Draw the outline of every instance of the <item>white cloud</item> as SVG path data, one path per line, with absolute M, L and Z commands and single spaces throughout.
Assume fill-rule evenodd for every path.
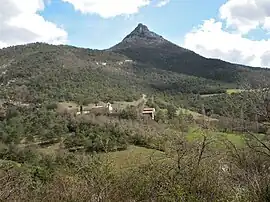
M 53 23 L 46 20 L 36 12 L 43 10 L 45 6 L 43 0 L 1 0 L 0 13 L 0 48 L 12 45 L 24 44 L 38 41 L 42 42 L 46 42 L 54 44 L 65 43 L 67 40 L 67 32 Z
M 184 47 L 192 50 L 206 57 L 222 59 L 231 62 L 254 66 L 266 66 L 270 67 L 270 40 L 258 39 L 256 40 L 248 38 L 246 34 L 255 29 L 261 29 L 261 31 L 270 30 L 270 19 L 269 15 L 270 11 L 270 0 L 228 0 L 220 9 L 220 16 L 223 21 L 214 20 L 214 19 L 207 20 L 201 25 L 197 27 L 185 36 Z M 233 31 L 229 31 L 229 28 L 234 28 Z
M 158 7 L 162 7 L 166 5 L 171 1 L 169 0 L 160 0 L 162 1 L 158 2 L 156 6 Z
M 221 19 L 226 20 L 227 26 L 235 28 L 237 30 L 242 33 L 247 33 L 251 30 L 257 28 L 258 26 L 262 26 L 266 28 L 265 23 L 268 23 L 266 19 L 268 17 L 270 17 L 270 1 L 268 0 L 228 0 L 226 3 L 221 6 L 220 11 L 220 15 Z
M 85 14 L 88 13 L 93 14 L 97 14 L 104 18 L 108 18 L 120 15 L 127 15 L 137 13 L 139 10 L 139 8 L 146 6 L 150 4 L 150 0 L 63 0 L 61 1 L 69 3 L 73 5 L 75 9 Z
M 262 62 L 262 65 L 270 67 L 270 51 L 267 51 L 263 54 L 262 54 L 261 58 Z
M 266 17 L 264 21 L 264 26 L 263 24 L 264 29 L 267 29 L 265 30 L 270 31 L 270 17 Z

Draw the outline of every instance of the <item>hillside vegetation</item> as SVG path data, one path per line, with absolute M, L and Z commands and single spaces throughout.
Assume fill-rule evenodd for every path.
M 132 59 L 148 65 L 148 67 L 154 67 L 160 69 L 198 77 L 240 85 L 248 86 L 252 88 L 256 88 L 269 85 L 270 72 L 268 69 L 256 68 L 241 65 L 233 64 L 223 61 L 215 59 L 209 59 L 201 56 L 193 52 L 178 46 L 170 42 L 158 35 L 150 31 L 146 25 L 139 24 L 131 34 L 124 38 L 122 42 L 112 47 L 110 50 L 124 55 Z
M 143 93 L 164 93 L 168 94 L 183 93 L 202 93 L 225 92 L 226 88 L 226 84 L 202 78 L 175 73 L 168 71 L 152 68 L 148 68 L 146 64 L 135 62 L 124 62 L 129 60 L 127 57 L 106 51 L 98 51 L 65 46 L 55 46 L 37 43 L 24 46 L 18 46 L 0 50 L 0 72 L 1 70 L 0 81 L 2 90 L 1 97 L 8 99 L 26 102 L 42 102 L 48 100 L 71 100 L 83 102 L 84 101 L 94 102 L 100 100 L 131 100 L 138 97 Z M 232 86 L 228 84 L 228 87 Z
M 270 202 L 269 186 L 270 182 L 270 121 L 269 70 L 247 67 L 218 60 L 207 59 L 173 44 L 162 37 L 148 30 L 146 26 L 139 23 L 138 27 L 113 48 L 106 50 L 93 50 L 61 45 L 57 46 L 41 43 L 10 47 L 0 50 L 0 201 L 76 201 L 137 202 L 141 201 L 226 202 Z M 142 113 L 145 107 L 155 108 L 154 119 Z M 107 104 L 114 109 L 106 108 Z
M 192 52 L 177 46 L 164 39 L 157 44 L 155 37 L 150 40 L 140 33 L 137 33 L 137 27 L 126 39 L 115 47 L 109 50 L 102 51 L 78 48 L 69 46 L 56 46 L 39 43 L 12 47 L 0 50 L 0 84 L 2 89 L 0 96 L 6 99 L 31 102 L 42 102 L 46 100 L 62 100 L 84 102 L 92 102 L 100 100 L 131 100 L 137 97 L 143 93 L 152 94 L 164 94 L 168 95 L 183 94 L 208 94 L 225 93 L 227 89 L 240 88 L 244 86 L 250 88 L 267 87 L 269 79 L 269 71 L 257 68 L 242 67 L 221 61 L 204 58 Z M 147 35 L 148 28 L 142 32 Z
M 106 115 L 99 115 L 91 114 L 83 116 L 75 116 L 66 112 L 60 114 L 55 109 L 8 106 L 0 124 L 0 135 L 1 139 L 0 156 L 0 199 L 4 201 L 128 201 L 248 201 L 268 201 L 269 197 L 268 186 L 270 182 L 269 175 L 269 137 L 246 131 L 246 133 L 221 133 L 218 126 L 211 126 L 210 122 L 198 123 L 188 115 L 177 115 L 172 107 L 168 107 L 163 115 L 157 114 L 157 121 L 143 120 L 130 109 L 126 111 L 130 116 L 113 117 Z

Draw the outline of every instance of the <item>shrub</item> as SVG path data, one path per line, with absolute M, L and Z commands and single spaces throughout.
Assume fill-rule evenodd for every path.
M 58 108 L 56 107 L 58 107 L 56 103 L 49 103 L 51 104 L 47 104 L 46 107 L 47 110 L 54 110 Z

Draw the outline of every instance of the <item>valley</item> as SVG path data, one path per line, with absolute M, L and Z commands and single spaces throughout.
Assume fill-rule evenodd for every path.
M 234 64 L 219 60 L 206 58 L 172 43 L 161 36 L 149 30 L 146 25 L 140 24 L 119 43 L 105 50 L 95 50 L 63 45 L 52 45 L 44 43 L 34 43 L 0 49 L 0 201 L 164 201 L 248 201 L 269 201 L 269 186 L 270 105 L 269 90 L 270 70 Z M 144 109 L 152 110 L 154 117 L 143 113 Z

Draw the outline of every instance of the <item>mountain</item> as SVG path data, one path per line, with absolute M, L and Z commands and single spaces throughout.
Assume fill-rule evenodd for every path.
M 207 94 L 224 92 L 228 88 L 236 88 L 240 85 L 248 85 L 252 87 L 264 86 L 269 84 L 270 80 L 270 72 L 266 69 L 254 68 L 233 64 L 219 60 L 205 58 L 189 50 L 180 47 L 163 38 L 163 37 L 151 31 L 144 24 L 139 24 L 129 35 L 124 38 L 122 42 L 107 50 L 93 50 L 64 45 L 60 45 L 56 46 L 43 43 L 35 43 L 24 45 L 16 46 L 0 49 L 0 100 L 13 100 L 31 103 L 54 101 L 70 100 L 80 102 L 93 102 L 101 100 L 105 101 L 122 100 L 131 100 L 140 97 L 142 93 L 160 96 L 171 96 L 194 93 L 198 94 Z
M 256 68 L 235 64 L 216 59 L 210 59 L 199 55 L 194 52 L 178 46 L 149 30 L 147 26 L 140 23 L 136 28 L 119 43 L 108 50 L 127 56 L 132 59 L 148 65 L 149 67 L 153 67 L 168 71 L 176 72 L 199 77 L 242 85 L 248 85 L 252 87 L 259 87 L 269 84 L 270 72 L 268 69 Z
M 155 68 L 131 59 L 124 55 L 108 51 L 93 50 L 60 45 L 58 46 L 41 43 L 34 43 L 25 45 L 11 47 L 0 50 L 0 99 L 20 101 L 30 103 L 49 101 L 71 100 L 79 102 L 94 102 L 100 100 L 131 100 L 140 97 L 142 93 L 150 94 L 165 93 L 169 94 L 188 93 L 214 93 L 224 91 L 227 84 L 215 81 L 177 73 Z
M 165 39 L 161 36 L 149 30 L 147 26 L 142 24 L 143 23 L 139 23 L 137 27 L 129 34 L 119 43 L 109 49 L 115 52 L 120 52 L 123 50 L 134 49 L 139 48 L 144 49 L 142 48 L 156 49 L 156 52 L 160 52 L 159 56 L 163 53 L 162 49 L 164 49 L 172 54 L 175 53 L 179 53 L 177 54 L 184 53 L 188 53 L 186 52 L 192 53 L 192 51 L 183 48 L 176 45 Z
M 124 38 L 122 42 L 118 44 L 111 48 L 113 50 L 129 48 L 137 47 L 152 46 L 156 46 L 161 45 L 165 43 L 170 43 L 161 36 L 155 33 L 150 31 L 147 26 L 140 23 L 131 33 Z

